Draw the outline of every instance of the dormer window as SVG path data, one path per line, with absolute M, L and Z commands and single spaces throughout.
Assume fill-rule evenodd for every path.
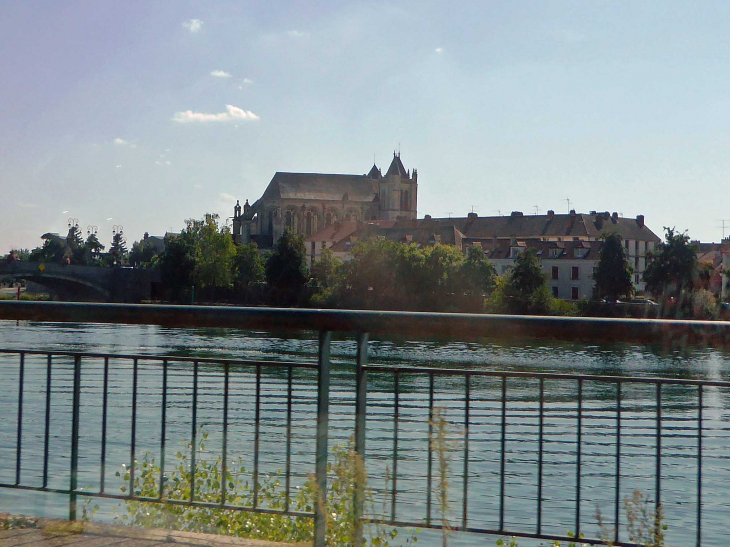
M 510 250 L 510 257 L 514 259 L 515 258 L 522 254 L 525 249 L 524 248 L 516 247 L 511 247 Z
M 562 249 L 556 248 L 552 249 L 549 249 L 549 258 L 557 258 L 561 255 L 562 251 Z
M 587 256 L 589 249 L 579 248 L 578 249 L 574 249 L 574 254 L 575 258 L 584 258 Z

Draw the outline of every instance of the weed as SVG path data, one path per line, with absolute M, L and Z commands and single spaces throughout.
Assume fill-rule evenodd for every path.
M 228 462 L 224 473 L 221 457 L 210 460 L 205 457 L 205 441 L 209 435 L 201 430 L 197 450 L 194 476 L 189 470 L 190 445 L 176 454 L 174 468 L 164 474 L 162 490 L 160 490 L 160 468 L 153 455 L 148 452 L 134 462 L 133 494 L 138 497 L 158 498 L 161 491 L 163 500 L 186 501 L 191 500 L 191 486 L 195 485 L 195 501 L 210 504 L 223 504 L 222 485 L 226 487 L 226 505 L 252 508 L 255 495 L 259 508 L 282 511 L 288 506 L 292 512 L 313 512 L 318 493 L 314 476 L 310 476 L 303 486 L 289 500 L 280 480 L 281 471 L 261 476 L 256 486 L 249 481 L 247 471 L 240 458 L 233 462 Z M 285 515 L 179 504 L 156 503 L 128 500 L 126 504 L 126 514 L 117 516 L 118 521 L 137 526 L 219 534 L 273 541 L 294 542 L 312 542 L 314 530 L 313 519 L 290 517 Z M 333 459 L 328 463 L 328 489 L 324 496 L 327 509 L 327 544 L 332 545 L 353 545 L 356 525 L 355 496 L 356 488 L 364 488 L 364 502 L 372 502 L 372 492 L 367 488 L 364 466 L 350 443 L 332 448 Z M 391 547 L 398 534 L 398 530 L 369 525 L 365 531 L 370 546 Z M 124 466 L 117 476 L 126 483 L 120 488 L 123 493 L 128 493 L 128 484 L 131 477 L 130 466 Z M 404 540 L 406 545 L 417 541 L 414 534 Z

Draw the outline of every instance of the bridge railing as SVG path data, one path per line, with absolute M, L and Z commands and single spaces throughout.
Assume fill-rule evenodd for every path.
M 13 469 L 0 469 L 0 487 L 68 495 L 70 519 L 78 518 L 78 497 L 277 514 L 314 519 L 314 545 L 324 545 L 327 523 L 326 496 L 316 496 L 313 513 L 296 505 L 292 489 L 313 471 L 316 492 L 326 492 L 330 433 L 354 437 L 354 451 L 370 469 L 387 467 L 383 509 L 364 512 L 365 491 L 356 489 L 357 544 L 366 522 L 479 534 L 504 535 L 568 542 L 586 529 L 586 500 L 595 501 L 595 484 L 586 485 L 587 476 L 599 477 L 610 502 L 604 504 L 614 545 L 630 545 L 620 513 L 627 476 L 636 481 L 639 462 L 653 461 L 641 478 L 650 480 L 653 506 L 662 505 L 666 477 L 667 438 L 689 459 L 682 469 L 691 474 L 683 483 L 695 512 L 679 519 L 692 524 L 692 542 L 700 546 L 704 535 L 703 471 L 705 452 L 703 438 L 718 442 L 725 431 L 710 433 L 705 419 L 705 392 L 730 389 L 730 382 L 698 380 L 368 365 L 368 332 L 471 338 L 499 333 L 508 336 L 529 333 L 550 337 L 620 339 L 669 344 L 678 339 L 724 344 L 730 325 L 721 323 L 563 319 L 366 312 L 0 302 L 0 319 L 211 326 L 318 331 L 317 360 L 270 361 L 192 358 L 0 348 L 0 369 L 6 379 L 6 393 L 0 398 L 2 413 L 16 418 L 14 445 L 5 442 L 5 456 L 12 452 Z M 223 478 L 236 453 L 251 457 L 251 496 L 244 505 L 231 499 L 227 480 L 221 480 L 214 501 L 197 490 L 195 479 L 186 498 L 172 496 L 168 483 L 172 437 L 184 440 L 189 476 L 195 478 L 203 425 L 217 438 Z M 70 394 L 68 473 L 58 468 L 50 434 L 60 395 L 58 383 Z M 330 355 L 332 332 L 349 332 L 357 338 L 357 350 L 352 368 L 332 367 Z M 262 499 L 263 466 L 282 465 L 284 488 L 281 504 Z M 161 469 L 154 496 L 135 485 L 142 456 L 154 452 Z M 129 427 L 113 425 L 110 415 L 128 395 Z M 127 471 L 110 492 L 110 468 L 123 462 Z M 682 391 L 681 417 L 666 415 L 677 410 L 676 390 Z M 332 413 L 331 406 L 348 406 L 354 397 L 354 409 Z M 276 457 L 261 446 L 274 442 L 279 446 Z M 520 497 L 527 499 L 516 513 L 511 505 Z M 599 544 L 606 538 L 582 538 L 583 543 Z M 450 498 L 447 515 L 443 510 L 444 497 Z

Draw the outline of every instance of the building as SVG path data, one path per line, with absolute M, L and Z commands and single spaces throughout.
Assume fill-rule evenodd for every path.
M 572 209 L 569 214 L 556 214 L 551 210 L 545 215 L 525 215 L 517 210 L 508 216 L 480 217 L 475 213 L 469 213 L 466 218 L 433 219 L 441 223 L 453 224 L 464 236 L 464 246 L 476 243 L 487 249 L 491 240 L 507 238 L 561 243 L 573 241 L 593 242 L 600 241 L 603 235 L 614 232 L 622 237 L 628 260 L 634 271 L 634 286 L 637 292 L 642 293 L 645 289 L 643 274 L 647 265 L 647 255 L 662 240 L 645 225 L 644 215 L 638 215 L 634 218 L 625 218 L 616 213 L 592 211 L 588 214 L 577 213 Z
M 495 247 L 485 252 L 494 265 L 498 274 L 502 275 L 512 269 L 516 258 L 529 249 L 534 250 L 548 281 L 553 297 L 569 300 L 577 300 L 581 298 L 592 298 L 595 285 L 593 277 L 598 265 L 601 241 L 545 241 L 537 239 L 527 240 L 515 240 L 503 239 L 497 241 Z
M 394 153 L 392 161 L 384 176 L 375 164 L 367 174 L 360 175 L 277 172 L 272 179 L 261 197 L 251 205 L 246 201 L 243 207 L 237 204 L 234 210 L 233 233 L 236 241 L 242 243 L 253 241 L 263 248 L 271 247 L 287 229 L 299 234 L 309 236 L 329 227 L 339 221 L 367 221 L 409 219 L 416 219 L 418 189 L 416 169 L 406 170 L 398 153 Z
M 534 247 L 542 264 L 552 283 L 553 292 L 557 291 L 561 298 L 572 299 L 577 287 L 578 297 L 591 297 L 593 290 L 592 272 L 597 263 L 602 235 L 614 232 L 622 237 L 628 261 L 634 270 L 633 280 L 636 291 L 640 293 L 644 291 L 643 273 L 647 263 L 647 255 L 661 240 L 645 225 L 643 214 L 633 218 L 624 218 L 615 213 L 602 212 L 557 214 L 549 210 L 547 215 L 524 215 L 520 212 L 513 212 L 510 216 L 480 217 L 474 212 L 462 218 L 432 218 L 428 215 L 419 220 L 400 220 L 390 223 L 379 221 L 345 223 L 335 229 L 327 229 L 308 236 L 306 240 L 309 260 L 318 260 L 323 247 L 330 248 L 335 255 L 347 260 L 348 250 L 358 241 L 376 237 L 402 242 L 413 242 L 424 245 L 440 242 L 457 246 L 463 250 L 472 245 L 478 245 L 495 264 L 500 275 L 510 268 L 519 249 Z M 578 279 L 573 279 L 574 269 L 578 267 Z

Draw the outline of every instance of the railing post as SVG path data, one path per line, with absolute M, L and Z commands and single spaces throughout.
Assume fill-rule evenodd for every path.
M 365 462 L 366 424 L 367 376 L 365 368 L 367 361 L 368 337 L 367 333 L 358 334 L 357 345 L 356 378 L 355 431 L 355 480 L 354 503 L 355 518 L 354 529 L 354 547 L 362 547 L 363 543 L 363 521 L 362 521 L 365 498 L 366 479 Z
M 328 425 L 330 370 L 330 352 L 331 332 L 323 331 L 319 333 L 318 386 L 317 428 L 316 445 L 316 455 L 315 470 L 317 489 L 315 503 L 314 526 L 314 547 L 325 547 L 326 531 L 327 463 L 328 451 Z
M 72 414 L 71 453 L 69 514 L 69 520 L 76 521 L 77 497 L 76 492 L 77 488 L 78 472 L 78 455 L 79 433 L 80 395 L 81 356 L 77 354 L 74 358 L 74 370 L 73 391 Z

